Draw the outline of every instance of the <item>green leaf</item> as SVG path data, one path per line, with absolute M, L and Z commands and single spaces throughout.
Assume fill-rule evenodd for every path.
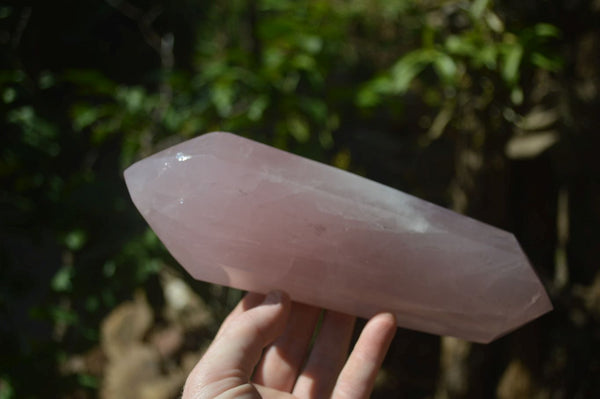
M 86 94 L 90 94 L 90 92 L 96 94 L 113 95 L 118 88 L 117 84 L 103 75 L 100 71 L 94 70 L 85 70 L 73 69 L 65 72 L 62 76 L 63 79 L 68 82 L 73 83 L 75 87 Z
M 470 8 L 470 12 L 473 18 L 477 20 L 481 18 L 485 10 L 488 8 L 489 0 L 474 0 Z
M 78 381 L 79 385 L 80 385 L 87 388 L 96 389 L 100 386 L 98 378 L 92 375 L 88 374 L 78 374 Z
M 261 119 L 265 110 L 266 110 L 269 104 L 269 97 L 265 95 L 259 95 L 249 106 L 247 115 L 250 120 L 255 122 Z
M 519 68 L 522 60 L 523 52 L 523 48 L 520 43 L 512 43 L 505 46 L 505 51 L 502 66 L 502 76 L 505 82 L 511 85 L 516 84 L 519 78 Z
M 270 47 L 265 50 L 263 56 L 263 61 L 266 68 L 271 71 L 280 70 L 286 59 L 286 55 L 281 49 L 274 47 Z
M 555 38 L 560 37 L 561 33 L 560 29 L 555 26 L 551 24 L 545 23 L 537 23 L 533 28 L 535 34 L 539 37 L 546 37 Z
M 563 66 L 563 61 L 560 57 L 547 55 L 540 52 L 533 52 L 531 55 L 531 60 L 532 64 L 541 68 L 547 70 L 555 72 L 560 70 Z
M 124 104 L 128 111 L 133 112 L 139 112 L 143 110 L 144 102 L 146 95 L 145 91 L 142 87 L 119 87 L 117 91 L 117 98 Z
M 143 235 L 143 243 L 150 248 L 156 248 L 159 244 L 160 246 L 160 241 L 158 237 L 154 231 L 150 228 L 147 228 Z
M 230 115 L 232 111 L 233 105 L 234 91 L 231 82 L 227 81 L 220 81 L 215 84 L 212 89 L 212 101 L 216 109 L 218 114 L 222 117 L 226 117 Z
M 15 398 L 15 394 L 14 389 L 10 381 L 7 377 L 4 376 L 0 378 L 0 399 L 11 399 Z
M 478 53 L 478 48 L 475 46 L 470 38 L 460 35 L 451 35 L 447 37 L 444 46 L 450 54 L 454 54 L 472 57 Z
M 109 278 L 113 276 L 115 274 L 116 268 L 116 263 L 112 260 L 106 262 L 103 266 L 102 271 L 104 276 Z
M 316 61 L 312 56 L 305 54 L 297 54 L 292 58 L 291 63 L 292 66 L 297 69 L 309 71 L 313 70 L 316 66 Z
M 516 105 L 518 105 L 522 104 L 524 96 L 522 89 L 519 87 L 514 87 L 511 92 L 510 97 L 511 97 L 511 101 Z
M 51 286 L 54 291 L 59 292 L 66 292 L 71 291 L 72 287 L 72 281 L 74 273 L 73 267 L 69 265 L 70 266 L 62 266 L 54 276 L 51 281 Z
M 303 35 L 298 38 L 298 43 L 303 50 L 310 54 L 316 54 L 320 52 L 323 46 L 323 41 L 320 37 L 311 35 Z
M 76 131 L 80 131 L 96 122 L 100 116 L 99 108 L 87 105 L 77 105 L 72 108 L 73 128 Z
M 304 97 L 299 99 L 299 105 L 306 115 L 310 117 L 312 121 L 318 124 L 325 122 L 327 118 L 328 112 L 327 104 L 322 100 L 318 98 Z
M 289 132 L 298 142 L 303 143 L 307 142 L 310 138 L 310 131 L 309 126 L 305 118 L 301 116 L 297 115 L 293 115 L 287 118 L 287 127 Z
M 429 49 L 418 49 L 407 54 L 398 61 L 396 63 L 391 70 L 391 83 L 390 92 L 399 94 L 407 91 L 411 83 L 428 64 L 434 61 L 438 54 L 437 51 Z
M 50 309 L 50 313 L 53 321 L 56 323 L 63 323 L 67 325 L 73 325 L 77 323 L 79 318 L 76 312 L 70 309 L 64 307 L 58 306 L 52 306 Z
M 477 66 L 482 65 L 486 67 L 491 70 L 496 70 L 497 66 L 497 62 L 498 54 L 497 46 L 494 44 L 488 44 L 481 47 L 479 51 L 474 55 L 474 60 Z
M 363 87 L 359 92 L 357 99 L 357 104 L 362 107 L 369 107 L 377 104 L 381 95 L 390 94 L 401 94 L 406 92 L 415 78 L 421 73 L 426 66 L 435 62 L 439 58 L 440 75 L 447 76 L 454 73 L 453 70 L 456 66 L 451 58 L 437 50 L 429 49 L 418 49 L 408 53 L 399 59 L 391 68 L 388 74 L 376 78 Z
M 69 249 L 73 251 L 77 251 L 77 250 L 81 249 L 87 240 L 87 235 L 85 231 L 81 229 L 77 229 L 68 233 L 64 238 L 64 243 L 67 247 Z
M 381 95 L 388 92 L 391 85 L 391 80 L 388 75 L 384 75 L 378 77 L 367 83 L 359 90 L 356 96 L 356 105 L 362 108 L 367 108 L 375 106 L 381 101 Z
M 6 117 L 7 121 L 19 127 L 22 133 L 22 142 L 34 148 L 51 156 L 56 156 L 60 151 L 60 147 L 57 142 L 58 135 L 58 130 L 55 125 L 40 117 L 36 113 L 35 109 L 31 106 L 24 106 L 22 107 L 13 109 L 8 112 Z
M 349 149 L 342 149 L 335 155 L 332 161 L 333 166 L 334 166 L 340 169 L 347 170 L 349 169 L 352 160 L 351 153 Z
M 489 28 L 493 31 L 497 33 L 501 33 L 504 32 L 505 27 L 503 22 L 499 17 L 497 14 L 490 10 L 485 14 L 485 20 Z
M 162 268 L 163 264 L 160 259 L 156 258 L 147 259 L 140 268 L 136 270 L 136 274 L 135 278 L 138 283 L 142 283 L 146 281 L 150 276 L 155 274 L 159 272 Z
M 455 61 L 449 56 L 439 51 L 433 62 L 435 70 L 441 81 L 447 84 L 452 84 L 456 81 L 457 67 Z
M 48 71 L 43 71 L 45 72 L 42 72 L 38 80 L 38 85 L 42 90 L 47 89 L 55 85 L 55 78 L 53 74 L 52 73 Z
M 2 97 L 5 104 L 9 104 L 13 102 L 16 98 L 16 90 L 11 87 L 7 87 L 3 92 Z
M 21 70 L 0 70 L 0 84 L 15 83 L 22 83 L 26 78 L 26 74 Z

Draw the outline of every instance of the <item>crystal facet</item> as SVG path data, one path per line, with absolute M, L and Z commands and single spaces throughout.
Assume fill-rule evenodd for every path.
M 367 318 L 383 310 L 395 313 L 399 326 L 431 333 L 454 336 L 478 342 L 488 342 L 553 309 L 548 296 L 513 235 L 506 232 L 356 175 L 227 133 L 210 133 L 177 145 L 138 162 L 125 171 L 126 182 L 135 205 L 171 253 L 193 277 L 209 282 L 262 293 L 275 289 L 285 290 L 293 300 Z

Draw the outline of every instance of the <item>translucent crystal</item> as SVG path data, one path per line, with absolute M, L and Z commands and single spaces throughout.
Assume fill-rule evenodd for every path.
M 400 326 L 431 333 L 454 336 L 478 342 L 488 342 L 551 310 L 551 304 L 545 290 L 513 235 L 365 178 L 227 133 L 210 133 L 177 145 L 138 162 L 125 171 L 126 182 L 135 205 L 175 258 L 196 279 L 262 293 L 275 289 L 285 290 L 293 300 L 367 318 L 381 311 L 394 312 Z

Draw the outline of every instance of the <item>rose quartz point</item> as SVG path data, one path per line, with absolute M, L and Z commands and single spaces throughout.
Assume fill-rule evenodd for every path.
M 134 204 L 171 253 L 195 279 L 245 290 L 265 293 L 273 289 L 285 290 L 293 300 L 366 318 L 383 311 L 395 313 L 399 326 L 435 334 L 448 335 L 484 343 L 509 332 L 551 310 L 552 306 L 543 286 L 512 234 L 461 215 L 375 182 L 232 134 L 219 132 L 202 135 L 137 162 L 125 171 L 126 182 Z

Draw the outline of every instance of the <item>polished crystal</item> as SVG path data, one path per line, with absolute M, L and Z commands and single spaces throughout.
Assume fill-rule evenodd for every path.
M 218 132 L 206 134 L 177 145 L 138 162 L 125 171 L 126 182 L 135 205 L 174 257 L 196 279 L 246 290 L 265 293 L 273 289 L 285 290 L 293 300 L 367 318 L 381 311 L 394 312 L 400 326 L 431 333 L 454 336 L 478 342 L 488 342 L 549 311 L 552 307 L 544 288 L 513 235 L 506 232 L 356 175 L 231 134 Z

